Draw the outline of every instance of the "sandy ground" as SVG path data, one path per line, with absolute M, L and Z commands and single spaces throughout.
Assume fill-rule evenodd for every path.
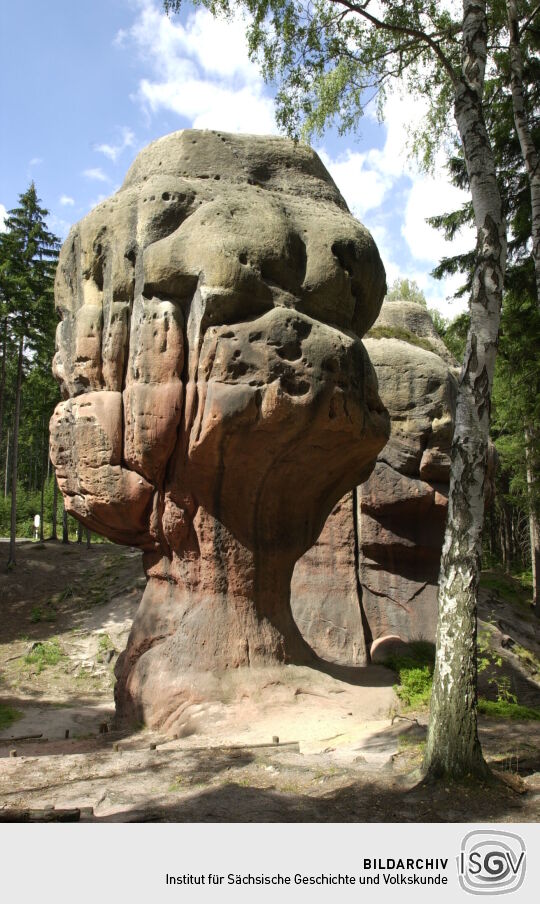
M 295 667 L 250 673 L 250 689 L 241 702 L 194 705 L 185 710 L 176 739 L 146 729 L 124 734 L 112 732 L 113 663 L 125 640 L 144 585 L 139 553 L 105 544 L 91 548 L 30 543 L 21 545 L 16 573 L 0 574 L 0 591 L 4 612 L 0 648 L 1 700 L 22 715 L 0 733 L 0 820 L 17 818 L 32 810 L 36 819 L 49 809 L 82 808 L 81 819 L 88 821 L 537 821 L 540 814 L 540 723 L 513 723 L 483 719 L 480 734 L 486 757 L 505 779 L 494 786 L 429 787 L 419 782 L 426 713 L 401 714 L 393 686 L 396 675 L 379 665 L 337 677 Z M 509 635 L 536 648 L 535 624 L 493 596 L 483 602 L 494 649 Z M 517 654 L 501 646 L 514 684 L 518 682 L 530 705 L 538 704 L 537 678 Z M 58 660 L 47 664 L 31 661 L 37 643 L 55 644 Z M 231 675 L 232 685 L 242 677 Z

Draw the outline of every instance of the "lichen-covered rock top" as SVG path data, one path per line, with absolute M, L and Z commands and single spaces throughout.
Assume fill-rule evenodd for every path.
M 260 136 L 188 129 L 164 136 L 153 142 L 140 153 L 129 170 L 122 186 L 123 190 L 159 177 L 223 181 L 228 183 L 250 185 L 270 191 L 329 201 L 347 212 L 347 206 L 331 177 L 315 152 L 305 144 L 288 139 L 272 136 Z
M 448 349 L 437 332 L 429 312 L 426 307 L 415 302 L 404 300 L 396 300 L 390 301 L 386 300 L 382 307 L 376 322 L 376 328 L 385 328 L 389 330 L 404 330 L 421 340 L 426 340 L 426 345 L 448 365 L 453 369 L 457 369 L 458 365 L 453 356 Z

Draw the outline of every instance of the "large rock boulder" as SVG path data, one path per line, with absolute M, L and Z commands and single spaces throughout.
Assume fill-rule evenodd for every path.
M 434 641 L 437 616 L 437 580 L 446 514 L 450 466 L 450 452 L 457 387 L 456 364 L 438 336 L 427 310 L 414 302 L 385 302 L 378 320 L 364 341 L 378 377 L 380 395 L 391 416 L 391 438 L 379 455 L 373 474 L 367 481 L 340 501 L 330 516 L 317 543 L 296 565 L 292 585 L 292 613 L 309 643 L 324 657 L 343 664 L 365 665 L 372 650 L 375 659 L 392 643 L 422 638 Z
M 119 716 L 163 724 L 189 702 L 206 698 L 216 674 L 234 668 L 285 663 L 316 664 L 317 658 L 298 630 L 290 610 L 290 580 L 296 560 L 315 542 L 330 511 L 345 493 L 368 478 L 389 433 L 389 417 L 379 398 L 375 374 L 360 338 L 376 320 L 385 290 L 384 269 L 371 236 L 351 215 L 326 169 L 312 150 L 289 140 L 186 130 L 159 139 L 139 154 L 120 189 L 72 229 L 60 254 L 55 299 L 61 315 L 54 368 L 65 395 L 51 422 L 51 455 L 68 512 L 113 540 L 142 548 L 148 584 L 125 651 L 117 664 L 116 702 Z

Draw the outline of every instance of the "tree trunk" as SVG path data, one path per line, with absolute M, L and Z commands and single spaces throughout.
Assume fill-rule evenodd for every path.
M 7 431 L 6 446 L 5 474 L 4 491 L 4 498 L 6 498 L 8 494 L 9 470 L 9 460 L 10 438 L 10 432 L 9 427 Z
M 540 618 L 540 529 L 533 490 L 534 476 L 532 465 L 532 457 L 531 448 L 529 444 L 530 438 L 530 434 L 527 430 L 525 433 L 526 439 L 526 472 L 528 493 L 529 511 L 529 524 L 531 556 L 531 564 L 533 583 L 533 605 L 535 614 Z
M 86 548 L 89 549 L 91 548 L 91 532 L 89 528 L 86 528 Z
M 53 496 L 52 525 L 52 539 L 56 541 L 58 539 L 57 532 L 57 516 L 58 494 L 58 486 L 56 476 L 54 473 Z
M 45 464 L 47 452 L 46 445 L 46 436 L 43 421 L 42 422 L 42 436 L 41 459 L 41 483 L 40 506 L 40 541 L 44 541 L 44 501 L 45 479 Z
M 506 573 L 510 573 L 512 564 L 513 556 L 512 518 L 512 514 L 510 504 L 505 500 L 503 500 L 503 526 L 504 548 L 503 557 L 504 569 Z
M 21 395 L 23 371 L 24 341 L 22 337 L 19 343 L 17 367 L 17 375 L 13 431 L 12 459 L 11 478 L 11 508 L 10 541 L 9 557 L 7 566 L 9 570 L 16 566 L 16 531 L 17 497 L 18 459 L 18 445 Z
M 3 427 L 5 399 L 6 371 L 7 337 L 7 322 L 5 317 L 2 326 L 2 361 L 0 371 L 0 450 L 2 447 Z
M 496 496 L 494 491 L 491 503 L 490 520 L 490 552 L 492 560 L 496 560 L 497 554 L 497 543 L 496 520 Z
M 452 450 L 447 524 L 440 566 L 437 647 L 426 752 L 424 765 L 429 777 L 459 778 L 472 774 L 481 777 L 490 774 L 482 755 L 477 730 L 477 673 L 476 650 L 477 596 L 481 565 L 481 546 L 491 395 L 501 308 L 506 252 L 506 233 L 493 155 L 483 116 L 482 103 L 487 45 L 486 1 L 463 0 L 462 76 L 456 84 L 454 113 L 463 146 L 471 190 L 477 235 L 477 254 L 470 301 L 471 320 L 458 392 Z
M 68 518 L 67 511 L 63 503 L 62 526 L 62 544 L 68 544 L 69 542 L 68 522 Z
M 77 522 L 77 544 L 81 544 L 82 542 L 83 531 L 83 527 L 81 522 Z

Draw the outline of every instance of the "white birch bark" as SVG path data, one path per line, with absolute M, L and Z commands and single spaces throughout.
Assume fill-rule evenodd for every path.
M 436 659 L 425 762 L 428 775 L 459 777 L 469 774 L 487 774 L 477 734 L 476 659 L 477 595 L 481 564 L 481 539 L 484 511 L 484 485 L 486 474 L 491 395 L 502 300 L 503 279 L 506 259 L 506 233 L 493 155 L 483 117 L 482 103 L 487 45 L 486 1 L 463 0 L 462 74 L 455 84 L 454 112 L 463 147 L 471 189 L 477 235 L 477 260 L 470 299 L 471 322 L 458 393 L 453 444 L 447 525 L 441 560 L 439 583 L 439 610 Z

